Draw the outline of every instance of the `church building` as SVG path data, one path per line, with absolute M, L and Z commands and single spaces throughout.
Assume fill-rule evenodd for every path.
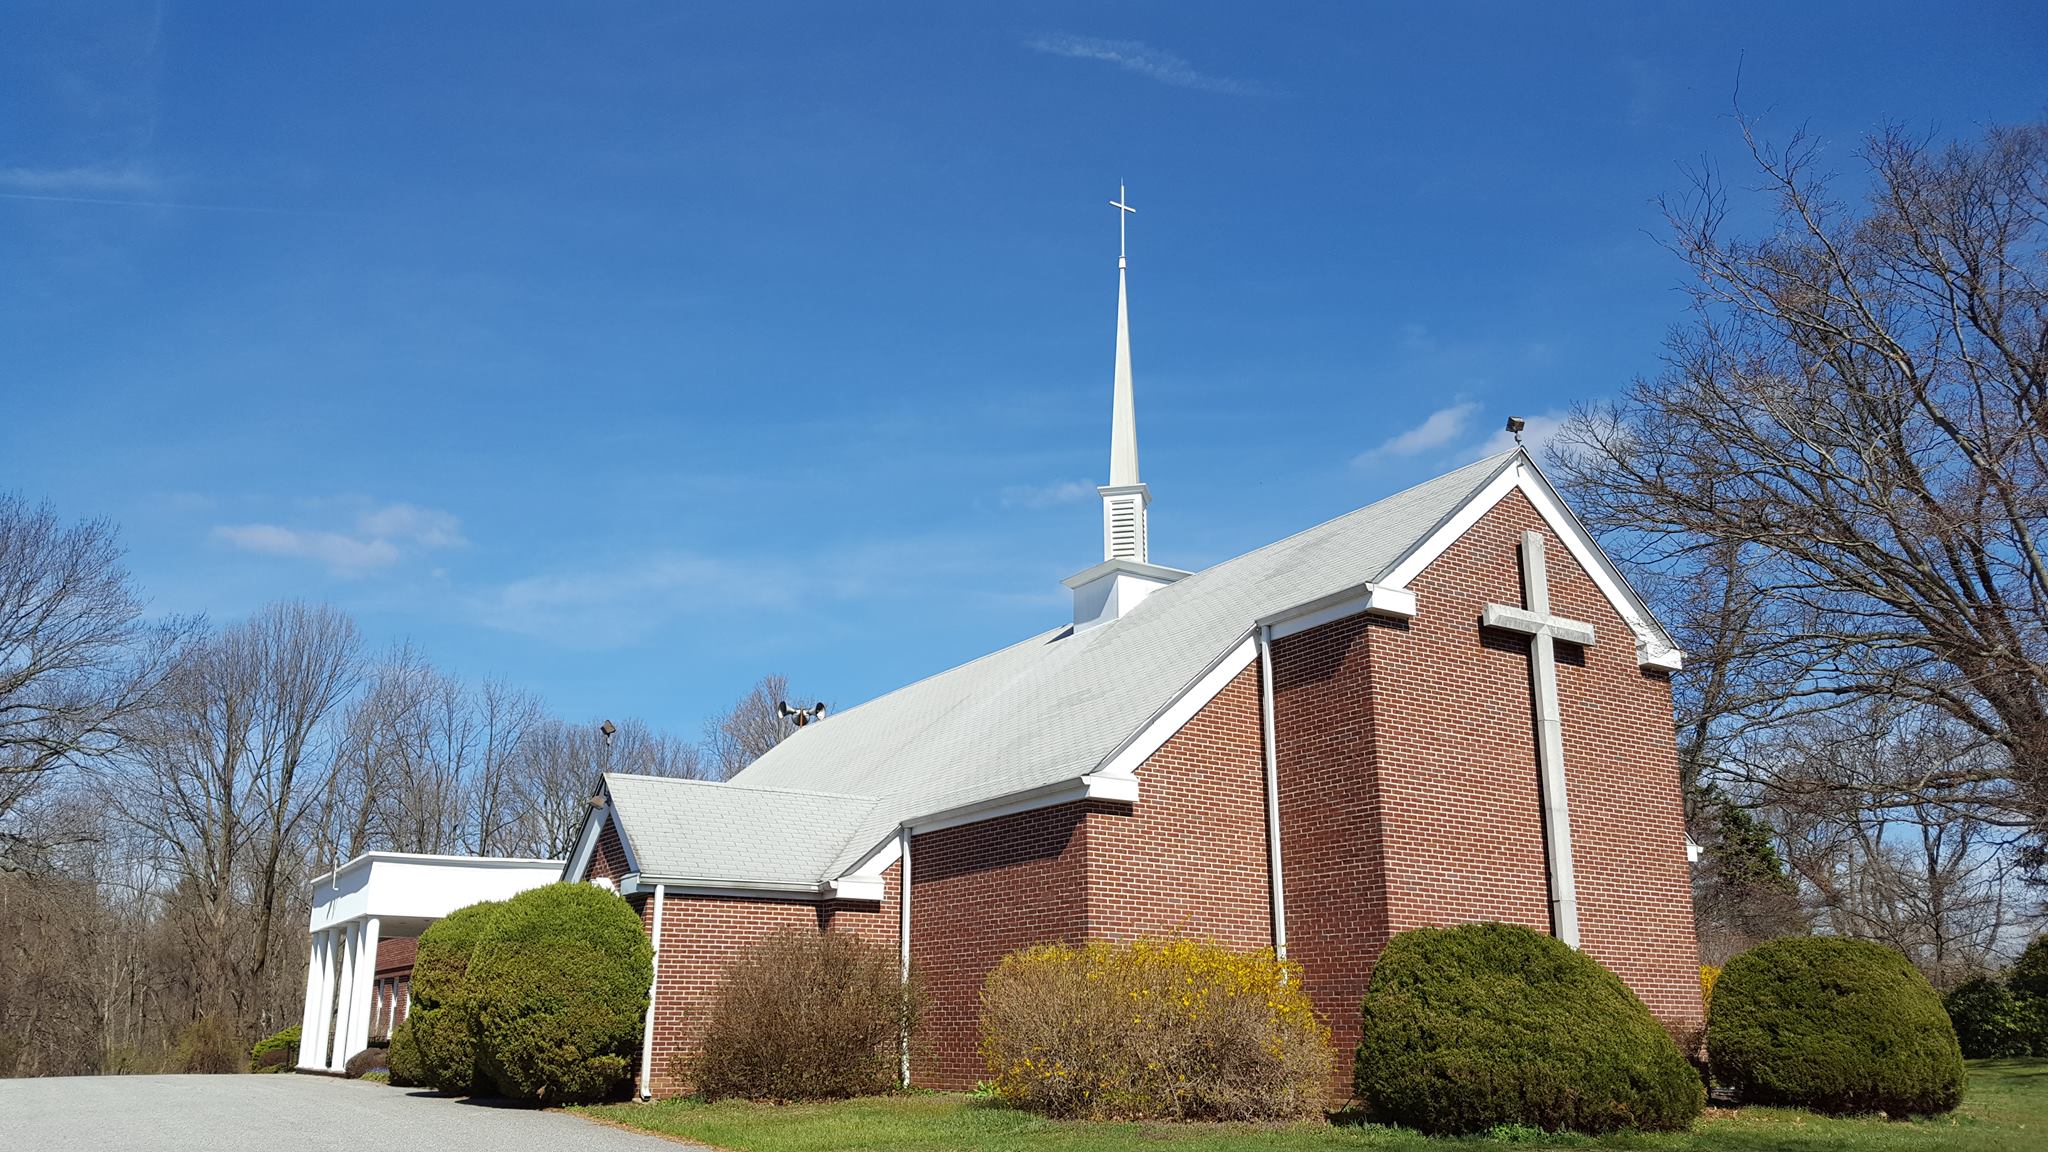
M 916 1086 L 962 1090 L 987 1075 L 978 1051 L 978 996 L 987 974 L 1006 953 L 1040 942 L 1177 936 L 1278 951 L 1295 962 L 1328 1025 L 1343 1080 L 1373 960 L 1395 932 L 1486 919 L 1526 924 L 1580 947 L 1624 980 L 1683 1042 L 1703 1021 L 1669 681 L 1681 654 L 1524 450 L 1491 456 L 1233 559 L 1191 573 L 1151 562 L 1148 490 L 1139 468 L 1124 256 L 1120 255 L 1108 483 L 1102 487 L 1103 561 L 1071 576 L 1072 619 L 996 652 L 804 726 L 727 783 L 606 774 L 563 878 L 611 885 L 637 908 L 657 947 L 640 1090 L 658 1096 L 684 1090 L 675 1066 L 699 1033 L 723 966 L 752 940 L 786 925 L 853 932 L 894 947 L 925 983 L 930 1000 L 908 1073 Z

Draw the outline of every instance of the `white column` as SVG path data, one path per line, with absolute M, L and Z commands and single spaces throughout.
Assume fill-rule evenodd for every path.
M 374 1001 L 373 991 L 380 920 L 371 916 L 357 929 L 357 952 L 351 998 L 354 1008 L 350 1018 L 351 1027 L 347 1035 L 346 1053 L 340 1058 L 344 1067 L 347 1058 L 368 1047 L 369 1028 Z
M 350 923 L 338 926 L 338 945 L 340 949 L 340 973 L 337 986 L 337 1002 L 332 1027 L 332 1047 L 325 1066 L 329 1071 L 338 1072 L 343 1070 L 350 1051 L 345 1051 L 350 1030 L 350 1020 L 353 1007 L 352 996 L 355 984 L 354 975 L 358 953 L 356 944 L 357 925 Z
M 323 1069 L 327 1011 L 332 996 L 330 932 L 324 930 L 312 933 L 310 942 L 308 982 L 297 1067 L 310 1070 Z

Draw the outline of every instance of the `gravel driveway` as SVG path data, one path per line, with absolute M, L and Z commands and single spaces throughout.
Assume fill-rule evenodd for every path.
M 50 1152 L 100 1152 L 129 1149 L 156 1152 L 555 1152 L 675 1152 L 692 1146 L 600 1125 L 577 1116 L 463 1102 L 379 1084 L 304 1075 L 152 1076 L 0 1079 L 0 1147 Z

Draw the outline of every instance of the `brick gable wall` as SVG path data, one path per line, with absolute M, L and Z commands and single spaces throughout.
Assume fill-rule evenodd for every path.
M 630 867 L 625 849 L 619 833 L 616 817 L 608 813 L 593 850 L 591 858 L 586 868 L 585 879 L 601 878 L 610 879 L 615 883 L 630 872 Z
M 1583 947 L 1623 978 L 1676 1035 L 1689 1039 L 1702 1020 L 1668 677 L 1637 666 L 1632 633 L 1523 496 L 1515 492 L 1485 516 L 1412 582 L 1421 614 L 1412 622 L 1359 618 L 1331 623 L 1275 643 L 1276 720 L 1279 727 L 1290 953 L 1308 967 L 1307 984 L 1330 1022 L 1339 1058 L 1357 1042 L 1357 1003 L 1385 937 L 1408 928 L 1489 919 L 1550 927 L 1526 637 L 1482 632 L 1478 620 L 1486 602 L 1521 604 L 1517 547 L 1525 528 L 1545 532 L 1553 612 L 1594 624 L 1598 643 L 1586 650 L 1559 644 L 1565 754 Z

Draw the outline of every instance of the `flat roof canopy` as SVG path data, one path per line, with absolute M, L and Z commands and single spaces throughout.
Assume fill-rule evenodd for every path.
M 451 856 L 371 851 L 355 858 L 315 880 L 309 932 L 317 932 L 348 922 L 377 917 L 384 937 L 416 935 L 432 922 L 464 906 L 490 900 L 500 900 L 561 879 L 563 861 Z

